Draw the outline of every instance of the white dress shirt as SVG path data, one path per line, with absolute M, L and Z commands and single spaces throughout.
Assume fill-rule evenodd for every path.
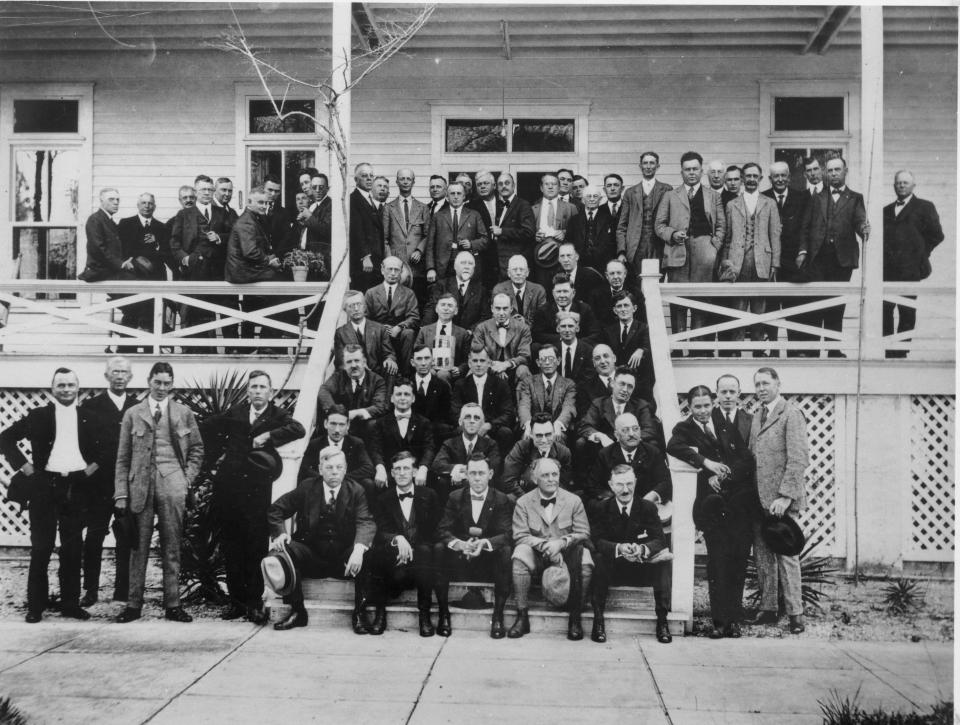
M 55 435 L 53 445 L 46 466 L 46 470 L 55 473 L 69 473 L 84 470 L 87 465 L 80 451 L 78 433 L 78 416 L 76 402 L 67 407 L 54 400 L 55 422 Z
M 118 395 L 113 393 L 112 391 L 108 389 L 107 393 L 109 397 L 112 401 L 118 411 L 122 411 L 126 400 L 126 395 L 122 394 Z

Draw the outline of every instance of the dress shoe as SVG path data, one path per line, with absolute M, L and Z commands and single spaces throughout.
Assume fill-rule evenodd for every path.
M 91 619 L 91 615 L 84 609 L 78 605 L 62 606 L 61 612 L 61 616 L 75 619 L 83 621 Z
M 120 623 L 127 623 L 139 619 L 141 616 L 141 608 L 125 607 L 115 619 L 115 622 Z
M 494 639 L 503 639 L 506 635 L 506 629 L 503 620 L 503 615 L 502 612 L 494 614 L 491 621 L 490 637 Z
M 580 612 L 571 613 L 568 620 L 568 626 L 567 639 L 573 641 L 579 641 L 583 639 L 583 632 Z
M 436 632 L 439 636 L 445 637 L 449 637 L 452 632 L 450 613 L 449 610 L 441 610 L 438 615 L 438 620 Z
M 805 631 L 803 620 L 801 615 L 789 615 L 789 632 L 792 634 L 799 634 Z
M 369 619 L 365 610 L 355 610 L 352 615 L 351 625 L 354 633 L 359 635 L 363 635 L 368 633 L 371 625 L 370 624 Z
M 387 624 L 387 616 L 385 607 L 381 606 L 376 608 L 374 619 L 368 630 L 369 634 L 374 635 L 382 635 L 386 628 Z
M 233 603 L 226 607 L 221 611 L 220 618 L 224 620 L 235 620 L 246 616 L 247 610 L 239 604 Z
M 247 608 L 245 618 L 252 623 L 259 625 L 265 624 L 269 618 L 267 612 L 261 607 L 252 606 Z
M 723 635 L 728 638 L 741 638 L 742 634 L 740 624 L 737 622 L 733 622 L 728 624 Z
M 421 637 L 430 637 L 434 636 L 436 632 L 432 623 L 429 611 L 419 613 L 419 632 Z
M 87 591 L 84 595 L 80 600 L 79 605 L 82 608 L 87 608 L 97 603 L 98 599 L 98 592 L 94 591 Z
M 39 623 L 42 619 L 42 613 L 34 610 L 29 610 L 25 616 L 25 621 L 28 623 Z
M 274 629 L 280 631 L 288 630 L 299 627 L 306 627 L 308 623 L 308 616 L 306 611 L 302 610 L 293 610 L 283 619 L 274 624 Z
M 713 625 L 709 630 L 707 634 L 708 638 L 713 639 L 719 639 L 723 638 L 724 634 L 724 630 L 722 626 Z
M 193 617 L 180 607 L 180 606 L 175 607 L 167 608 L 165 614 L 165 619 L 172 621 L 183 623 L 188 623 L 193 621 Z
M 779 622 L 779 618 L 776 612 L 768 610 L 764 610 L 759 613 L 751 623 L 755 625 L 775 625 Z
M 656 626 L 656 638 L 659 643 L 668 644 L 672 642 L 672 637 L 667 622 L 658 622 Z
M 599 614 L 595 612 L 591 634 L 591 640 L 598 643 L 605 643 L 607 639 L 606 636 L 604 615 L 601 613 Z
M 530 627 L 528 613 L 528 609 L 518 609 L 516 620 L 510 628 L 507 634 L 507 638 L 519 638 L 530 632 Z

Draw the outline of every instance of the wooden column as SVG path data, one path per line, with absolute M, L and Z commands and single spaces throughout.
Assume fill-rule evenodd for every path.
M 329 194 L 333 204 L 332 223 L 331 258 L 334 268 L 347 250 L 349 216 L 348 198 L 345 190 L 350 173 L 351 113 L 350 85 L 352 61 L 351 55 L 352 29 L 351 3 L 347 0 L 337 0 L 333 3 L 331 45 L 332 67 L 331 85 L 338 98 L 336 105 L 336 122 L 331 112 L 330 127 L 336 129 L 337 122 L 342 130 L 343 153 L 342 166 L 335 152 L 329 152 L 329 171 L 330 187 Z M 349 267 L 345 261 L 343 267 Z

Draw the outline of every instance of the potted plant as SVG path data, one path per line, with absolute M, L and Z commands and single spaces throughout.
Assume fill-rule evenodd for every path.
M 302 282 L 306 281 L 309 273 L 321 273 L 324 269 L 324 263 L 322 257 L 316 253 L 300 249 L 293 249 L 284 256 L 282 264 L 282 268 L 290 272 L 295 282 Z

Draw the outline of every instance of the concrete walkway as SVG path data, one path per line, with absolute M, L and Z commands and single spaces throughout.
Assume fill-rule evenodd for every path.
M 953 656 L 951 644 L 835 642 L 799 638 L 722 640 L 679 638 L 667 647 L 645 637 L 614 640 L 604 645 L 533 634 L 520 641 L 493 641 L 481 633 L 461 631 L 448 638 L 422 639 L 413 632 L 389 631 L 382 637 L 356 636 L 346 628 L 313 627 L 283 633 L 246 624 L 207 621 L 182 625 L 149 618 L 128 625 L 68 622 L 54 616 L 37 625 L 0 622 L 0 691 L 34 723 L 160 724 L 241 723 L 413 724 L 452 723 L 568 723 L 778 724 L 820 723 L 818 700 L 826 700 L 833 689 L 848 697 L 859 689 L 861 705 L 913 711 L 953 696 Z

